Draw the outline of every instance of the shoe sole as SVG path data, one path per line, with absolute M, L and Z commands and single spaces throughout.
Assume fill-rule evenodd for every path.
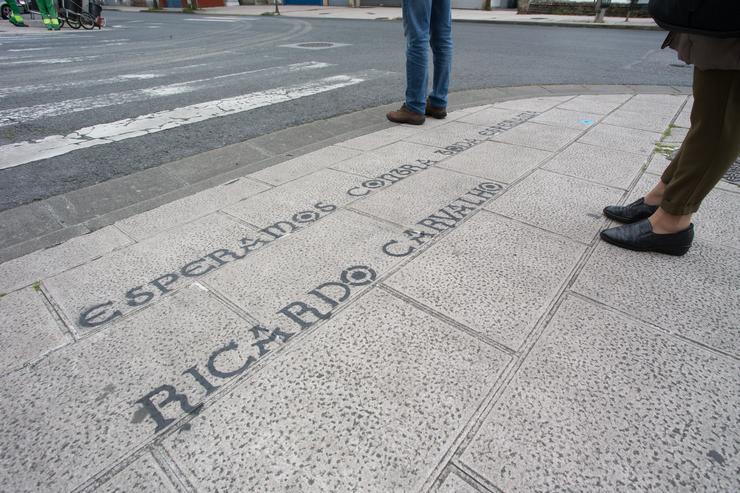
M 691 245 L 666 249 L 662 248 L 655 249 L 634 247 L 634 246 L 616 241 L 603 234 L 600 234 L 601 239 L 607 243 L 628 250 L 642 252 L 651 252 L 664 254 L 674 256 L 684 256 L 689 250 Z
M 426 122 L 424 121 L 426 120 L 416 121 L 398 120 L 387 117 L 388 120 L 394 123 L 403 124 L 418 125 L 422 125 Z

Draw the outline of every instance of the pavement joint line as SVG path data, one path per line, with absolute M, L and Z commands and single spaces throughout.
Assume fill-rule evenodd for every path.
M 505 490 L 500 489 L 483 475 L 471 466 L 468 465 L 463 462 L 460 457 L 451 458 L 450 464 L 451 464 L 470 478 L 477 484 L 479 484 L 487 491 L 494 493 L 506 493 Z
M 256 225 L 234 215 L 222 209 L 215 211 L 214 214 L 218 214 L 236 223 L 254 230 L 257 232 L 262 228 Z M 254 197 L 253 195 L 249 198 Z
M 679 340 L 682 344 L 699 348 L 715 356 L 729 358 L 740 362 L 740 355 L 735 355 L 710 346 L 685 336 L 677 332 L 667 329 L 647 320 L 642 319 L 630 313 L 604 303 L 581 293 L 572 290 L 572 286 L 568 288 L 567 295 L 590 303 L 596 305 L 605 310 L 624 318 L 626 318 L 639 325 L 643 325 L 663 336 Z
M 156 441 L 152 444 L 150 452 L 156 462 L 175 488 L 190 493 L 196 493 L 197 489 L 190 481 L 175 459 L 174 460 L 164 446 L 159 442 Z
M 503 491 L 497 488 L 490 488 L 479 481 L 473 476 L 469 474 L 463 469 L 456 464 L 454 460 L 450 460 L 446 468 L 442 471 L 432 487 L 427 492 L 437 491 L 433 488 L 441 486 L 450 475 L 456 475 L 466 482 L 470 486 L 477 491 L 483 493 L 504 493 Z
M 477 418 L 471 418 L 464 426 L 464 431 L 454 442 L 451 448 L 450 460 L 460 459 L 465 450 L 472 442 L 487 416 L 491 413 L 504 393 L 511 383 L 535 346 L 546 331 L 551 321 L 571 292 L 571 288 L 596 249 L 599 243 L 594 240 L 585 249 L 569 274 L 561 284 L 556 293 L 541 317 L 534 323 L 532 329 L 521 344 L 517 359 L 513 359 L 514 363 L 503 372 L 490 396 L 486 398 L 483 405 L 484 409 Z M 489 484 L 490 482 L 470 468 L 471 475 Z M 517 183 L 533 173 L 535 169 L 540 169 L 544 162 L 516 181 Z M 630 98 L 611 111 L 616 111 L 633 98 Z M 509 189 L 513 188 L 513 183 L 511 187 L 505 189 L 499 196 L 504 196 Z M 442 468 L 434 475 L 435 479 L 441 472 Z M 546 162 L 550 160 L 552 156 L 544 161 Z M 485 210 L 486 203 L 481 208 Z M 625 196 L 630 192 L 626 191 Z
M 378 288 L 415 307 L 420 310 L 452 327 L 453 327 L 511 357 L 517 357 L 517 351 L 491 338 L 452 318 L 416 299 L 402 292 L 383 282 L 378 284 Z
M 507 94 L 504 90 L 509 89 L 516 91 L 520 88 L 534 88 L 557 87 L 557 85 L 549 86 L 516 86 L 468 90 L 451 94 L 452 98 L 469 94 L 478 94 L 488 92 L 494 92 L 494 97 L 485 97 L 453 106 L 457 108 L 467 108 L 475 106 L 494 104 L 500 102 L 522 99 L 522 93 Z M 156 204 L 152 209 L 164 204 L 157 203 L 158 199 L 175 196 L 178 190 L 173 191 L 106 213 L 89 218 L 78 224 L 94 230 L 112 223 L 114 221 L 106 221 L 104 217 L 117 216 L 129 210 L 130 215 L 143 212 L 142 207 L 148 204 Z M 0 252 L 0 257 L 5 261 L 30 253 L 40 242 L 42 247 L 51 246 L 40 240 L 52 232 L 5 247 Z M 376 125 L 370 125 L 361 129 L 348 132 L 337 137 L 325 140 L 335 140 L 336 144 L 342 141 L 342 137 L 352 133 L 361 135 L 367 132 Z M 194 186 L 201 183 L 206 189 L 213 185 L 213 180 L 220 175 L 215 175 L 187 186 Z M 222 176 L 245 176 L 242 170 L 233 170 L 219 174 Z M 391 107 L 391 104 L 375 108 L 357 111 L 346 115 L 356 114 L 362 111 L 374 113 L 374 111 L 384 107 Z M 270 156 L 246 166 L 269 162 L 274 157 Z M 375 124 L 380 128 L 390 128 L 393 126 L 385 122 Z M 634 90 L 624 86 L 618 86 L 624 89 L 624 93 L 636 94 Z M 528 94 L 527 97 L 547 97 L 549 93 L 536 95 Z M 585 86 L 597 90 L 607 86 L 597 85 L 595 86 Z M 296 152 L 300 149 L 313 146 L 309 144 L 291 152 Z M 611 90 L 614 86 L 608 86 L 610 90 L 605 94 L 614 94 Z M 67 240 L 73 236 L 63 235 Z M 685 88 L 687 95 L 691 88 Z M 340 118 L 344 115 L 328 119 Z M 304 125 L 309 126 L 317 122 Z M 579 96 L 575 94 L 573 98 Z M 318 120 L 322 122 L 327 120 Z

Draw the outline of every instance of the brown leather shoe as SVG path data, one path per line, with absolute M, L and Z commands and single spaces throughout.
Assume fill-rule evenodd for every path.
M 415 112 L 411 110 L 404 104 L 399 110 L 387 113 L 387 118 L 391 121 L 396 123 L 418 125 L 422 125 L 425 121 L 425 116 L 421 114 Z
M 447 115 L 446 107 L 435 107 L 429 103 L 429 100 L 427 100 L 425 114 L 436 119 L 445 119 Z

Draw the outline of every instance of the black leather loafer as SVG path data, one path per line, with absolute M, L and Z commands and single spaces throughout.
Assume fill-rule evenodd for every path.
M 601 238 L 605 241 L 619 247 L 635 251 L 654 252 L 677 256 L 682 256 L 690 249 L 694 236 L 694 228 L 693 224 L 683 231 L 672 234 L 653 234 L 652 226 L 648 219 L 639 222 L 608 229 L 601 232 Z
M 616 221 L 628 224 L 646 219 L 656 212 L 659 206 L 652 206 L 644 203 L 644 198 L 641 198 L 636 201 L 626 206 L 607 206 L 603 211 L 604 215 L 609 218 Z

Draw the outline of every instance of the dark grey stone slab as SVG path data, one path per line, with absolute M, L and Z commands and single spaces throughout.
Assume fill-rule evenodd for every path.
M 81 223 L 87 220 L 153 197 L 175 190 L 183 186 L 183 182 L 172 176 L 165 170 L 159 167 L 145 170 L 105 182 L 49 199 L 48 202 L 54 213 L 65 224 L 71 225 Z
M 172 176 L 176 177 L 185 183 L 193 184 L 220 174 L 239 169 L 246 174 L 251 164 L 261 161 L 269 157 L 269 153 L 257 149 L 246 142 L 213 150 L 194 156 L 165 164 L 161 167 L 167 170 Z
M 498 378 L 508 358 L 491 347 L 380 290 L 374 290 L 318 330 L 294 350 L 284 354 L 191 422 L 189 430 L 169 436 L 163 444 L 198 491 L 364 491 L 369 492 L 414 491 L 436 466 L 483 398 Z
M 41 292 L 31 287 L 0 297 L 0 364 L 0 376 L 19 368 L 52 350 L 70 342 L 70 338 L 65 334 L 45 304 Z
M 0 482 L 5 490 L 16 492 L 71 491 L 112 466 L 154 436 L 155 423 L 137 401 L 162 385 L 171 385 L 194 407 L 206 397 L 206 390 L 186 370 L 194 366 L 215 385 L 222 385 L 230 380 L 211 376 L 205 367 L 212 353 L 233 341 L 239 344 L 239 349 L 220 353 L 216 366 L 225 372 L 240 367 L 248 356 L 257 353 L 247 322 L 236 316 L 201 288 L 193 286 L 105 330 L 51 354 L 36 364 L 0 378 L 0 441 L 3 445 L 3 453 L 0 457 Z M 185 414 L 176 400 L 164 405 L 167 393 L 164 389 L 151 399 L 160 407 L 164 419 L 173 419 Z
M 514 350 L 518 349 L 548 305 L 552 302 L 586 248 L 574 242 L 487 212 L 481 212 L 400 270 L 387 281 L 389 285 L 424 304 Z
M 737 360 L 716 355 L 578 298 L 570 298 L 565 301 L 481 426 L 460 459 L 502 491 L 574 491 L 609 492 L 626 490 L 668 492 L 685 491 L 736 491 L 740 486 L 737 471 L 740 461 L 735 450 L 740 437 L 737 421 L 737 410 L 740 405 L 740 365 Z
M 97 231 L 71 239 L 57 246 L 35 252 L 25 256 L 0 264 L 0 293 L 7 292 L 26 286 L 87 262 L 118 248 L 133 243 L 130 239 L 115 227 L 108 227 Z
M 45 202 L 37 202 L 0 212 L 0 248 L 6 248 L 58 230 L 63 227 L 48 207 Z

